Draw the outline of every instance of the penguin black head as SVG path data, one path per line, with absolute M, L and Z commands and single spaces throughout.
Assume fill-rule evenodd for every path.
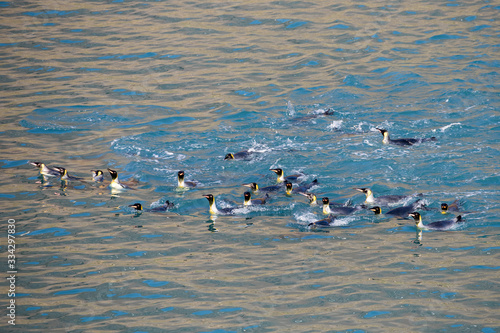
M 418 212 L 412 212 L 414 213 L 410 213 L 409 216 L 411 216 L 418 224 L 419 220 L 420 222 L 421 216 Z
M 206 200 L 208 200 L 210 204 L 212 204 L 214 200 L 214 198 L 212 194 L 207 194 L 202 196 L 208 199 Z
M 329 203 L 329 198 L 325 197 L 323 199 L 322 197 L 322 202 L 324 205 L 328 205 Z
M 282 176 L 283 174 L 283 170 L 281 168 L 277 168 L 275 169 L 271 169 L 269 170 L 275 172 L 278 176 Z
M 251 193 L 249 192 L 244 192 L 244 197 L 245 201 L 247 201 L 251 199 Z
M 91 170 L 94 181 L 98 182 L 102 182 L 104 180 L 104 176 L 102 170 Z
M 229 153 L 225 156 L 224 160 L 232 160 L 234 159 L 234 155 L 230 153 Z
M 184 177 L 184 171 L 178 171 L 178 177 L 179 179 L 183 179 Z
M 370 189 L 366 188 L 355 188 L 356 190 L 361 192 L 365 194 L 369 194 L 371 191 Z
M 62 175 L 63 175 L 67 172 L 65 168 L 56 166 L 55 166 L 52 168 L 56 170 Z
M 31 161 L 28 163 L 39 168 L 42 167 L 43 163 L 39 162 Z
M 381 208 L 378 206 L 376 206 L 369 209 L 375 213 L 373 214 L 379 215 L 377 214 L 381 214 Z
M 444 213 L 445 212 L 448 210 L 448 205 L 446 203 L 442 203 L 441 205 L 441 209 Z
M 307 197 L 309 200 L 311 204 L 316 202 L 316 195 L 312 194 L 314 193 L 309 193 L 299 192 L 299 194 L 300 194 Z
M 136 203 L 132 205 L 129 205 L 129 207 L 131 207 L 139 211 L 143 210 L 142 205 L 140 203 Z
M 117 178 L 118 177 L 118 173 L 114 170 L 107 168 L 109 169 L 107 169 L 111 176 L 113 180 Z
M 292 193 L 293 185 L 291 182 L 286 181 L 285 184 L 286 190 L 286 194 L 289 195 Z
M 385 133 L 387 133 L 387 130 L 378 128 L 375 128 L 379 131 L 380 131 L 381 134 L 385 136 Z
M 248 187 L 252 189 L 253 191 L 257 191 L 258 189 L 258 184 L 254 182 L 247 184 L 242 184 L 242 186 Z

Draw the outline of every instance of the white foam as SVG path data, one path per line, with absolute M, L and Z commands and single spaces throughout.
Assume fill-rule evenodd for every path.
M 441 128 L 440 129 L 441 132 L 445 132 L 448 129 L 455 125 L 463 125 L 460 123 L 452 123 L 450 124 L 445 126 Z
M 327 128 L 327 129 L 332 130 L 338 130 L 342 127 L 343 121 L 344 120 L 334 120 L 336 121 L 332 121 L 332 122 Z
M 295 116 L 296 113 L 295 108 L 291 101 L 288 101 L 287 104 L 287 115 L 289 116 L 293 116 L 291 117 Z

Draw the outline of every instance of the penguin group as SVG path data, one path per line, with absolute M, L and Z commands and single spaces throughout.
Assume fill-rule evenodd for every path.
M 451 219 L 423 224 L 422 217 L 419 211 L 429 210 L 420 194 L 410 195 L 389 195 L 375 196 L 371 188 L 353 188 L 366 196 L 363 204 L 353 205 L 351 199 L 344 203 L 330 202 L 328 197 L 321 197 L 321 210 L 324 217 L 308 224 L 309 229 L 338 227 L 347 225 L 342 221 L 342 217 L 365 211 L 371 211 L 376 215 L 383 215 L 402 219 L 413 218 L 418 230 L 452 230 L 463 221 L 461 214 Z M 277 196 L 291 196 L 295 194 L 299 194 L 307 198 L 311 207 L 319 206 L 318 197 L 312 190 L 317 189 L 320 182 L 316 179 L 308 183 L 301 182 L 306 176 L 301 173 L 286 176 L 282 168 L 272 168 L 268 170 L 276 174 L 276 183 L 261 187 L 255 182 L 240 185 L 250 188 L 243 193 L 243 204 L 232 207 L 217 208 L 215 196 L 210 193 L 202 195 L 208 200 L 208 210 L 211 215 L 235 215 L 242 212 L 241 208 L 268 204 Z M 67 183 L 73 181 L 88 182 L 83 178 L 70 175 L 64 167 L 54 166 L 49 166 L 41 162 L 28 162 L 37 168 L 43 180 L 59 177 L 62 182 Z M 424 142 L 438 140 L 434 137 L 428 138 L 411 138 L 391 139 L 386 129 L 376 128 L 383 136 L 382 143 L 405 147 Z M 111 180 L 108 185 L 112 193 L 130 190 L 134 190 L 138 182 L 134 180 L 127 182 L 120 181 L 117 170 L 107 168 Z M 165 212 L 174 208 L 175 204 L 167 200 L 165 203 L 149 208 L 144 208 L 139 202 L 128 206 L 136 212 Z M 224 156 L 224 161 L 251 161 L 259 152 L 245 150 L 240 152 L 228 153 Z M 177 174 L 177 190 L 187 190 L 195 188 L 201 183 L 185 179 L 185 172 L 181 169 Z M 460 211 L 460 203 L 456 201 L 451 204 L 441 203 L 441 210 L 443 214 Z M 105 181 L 104 171 L 97 169 L 92 171 L 92 182 L 103 185 Z M 330 115 L 334 113 L 330 109 L 323 114 Z

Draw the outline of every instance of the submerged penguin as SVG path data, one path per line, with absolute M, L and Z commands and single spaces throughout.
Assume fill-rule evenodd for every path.
M 262 192 L 267 193 L 279 191 L 284 186 L 281 184 L 277 185 L 273 185 L 260 188 L 257 183 L 253 182 L 252 183 L 244 184 L 241 185 L 247 187 L 248 187 L 255 193 Z
M 233 154 L 231 153 L 226 154 L 224 160 L 249 160 L 253 158 L 256 153 L 257 152 L 253 152 L 246 150 L 244 150 Z
M 266 203 L 266 201 L 269 197 L 269 195 L 267 193 L 266 196 L 262 198 L 258 198 L 252 199 L 251 197 L 251 193 L 249 192 L 245 192 L 244 195 L 244 206 L 253 205 L 262 205 Z
M 54 168 L 49 167 L 43 163 L 41 162 L 31 162 L 30 160 L 29 164 L 36 166 L 38 168 L 41 175 L 46 176 L 58 177 L 60 176 L 60 172 Z
M 355 188 L 356 190 L 361 192 L 365 194 L 366 197 L 365 202 L 369 204 L 376 204 L 384 206 L 396 204 L 399 202 L 407 199 L 412 196 L 398 195 L 387 195 L 376 197 L 374 197 L 373 192 L 368 188 Z
M 455 200 L 452 204 L 448 205 L 447 203 L 442 203 L 441 206 L 441 211 L 444 215 L 445 214 L 451 211 L 453 212 L 457 212 L 461 210 L 460 209 L 461 204 L 460 200 Z
M 308 198 L 309 199 L 309 203 L 311 206 L 316 205 L 317 205 L 317 196 L 315 194 L 311 193 L 308 193 L 300 192 L 298 193 Z
M 415 221 L 418 229 L 431 230 L 438 230 L 443 231 L 448 230 L 460 223 L 463 222 L 461 216 L 459 215 L 454 218 L 450 220 L 445 220 L 433 222 L 430 223 L 425 225 L 423 224 L 421 215 L 417 212 L 414 212 L 409 214 Z
M 297 181 L 297 179 L 305 175 L 303 174 L 298 174 L 290 175 L 285 177 L 284 174 L 283 170 L 281 168 L 277 168 L 275 169 L 270 169 L 270 171 L 272 171 L 276 173 L 278 177 L 277 178 L 277 182 L 280 183 L 287 181 L 289 182 L 296 181 Z
M 197 183 L 193 181 L 185 181 L 184 178 L 185 174 L 184 171 L 180 170 L 182 171 L 178 171 L 177 177 L 178 179 L 178 187 L 181 188 L 193 188 L 197 186 Z
M 163 212 L 174 207 L 175 205 L 169 201 L 167 200 L 164 204 L 150 208 L 143 208 L 143 207 L 140 203 L 136 203 L 132 205 L 129 205 L 129 207 L 131 207 L 135 209 L 137 211 L 159 212 Z
M 329 215 L 329 216 L 325 218 L 308 224 L 308 227 L 337 227 L 343 225 L 339 223 L 335 215 Z
M 387 130 L 383 129 L 377 128 L 383 136 L 383 141 L 381 141 L 385 144 L 392 144 L 402 146 L 410 146 L 414 144 L 423 142 L 432 141 L 436 141 L 438 140 L 434 137 L 428 138 L 407 138 L 395 139 L 391 139 Z
M 134 189 L 128 185 L 121 183 L 118 178 L 118 174 L 117 171 L 113 170 L 108 168 L 109 169 L 107 169 L 111 176 L 112 180 L 109 186 L 113 189 L 117 190 L 130 189 Z
M 83 180 L 83 178 L 79 177 L 70 176 L 65 168 L 61 167 L 56 167 L 55 165 L 54 169 L 56 169 L 60 174 L 61 180 Z
M 213 195 L 211 194 L 202 195 L 208 200 L 209 204 L 209 212 L 214 215 L 234 215 L 234 212 L 235 208 L 221 208 L 219 210 L 216 206 L 215 199 Z
M 99 170 L 91 170 L 93 179 L 96 182 L 103 182 L 104 180 L 104 176 L 103 171 Z
M 413 212 L 418 209 L 425 207 L 424 202 L 423 204 L 422 200 L 417 200 L 417 201 L 409 205 L 404 206 L 396 208 L 395 208 L 384 213 L 386 215 L 391 215 L 402 218 L 407 218 L 409 213 Z M 374 212 L 376 215 L 381 214 L 382 214 L 382 210 L 379 206 L 376 206 L 369 209 Z
M 316 179 L 311 182 L 312 183 L 301 185 L 300 186 L 294 188 L 292 183 L 287 181 L 285 181 L 286 193 L 286 195 L 290 195 L 293 193 L 304 193 L 310 189 L 312 187 L 318 184 L 318 180 Z
M 364 206 L 360 205 L 352 207 L 346 206 L 340 206 L 337 204 L 330 204 L 329 199 L 328 197 L 324 197 L 322 200 L 323 206 L 323 214 L 327 214 L 348 215 L 365 208 Z

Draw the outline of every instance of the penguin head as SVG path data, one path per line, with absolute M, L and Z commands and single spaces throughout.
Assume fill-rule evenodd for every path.
M 322 201 L 323 205 L 329 205 L 329 199 L 328 197 L 324 197 L 323 199 L 322 197 Z
M 282 169 L 281 168 L 278 168 L 274 169 L 269 169 L 272 171 L 276 173 L 278 177 L 277 180 L 279 182 L 283 182 L 284 180 L 284 174 Z
M 178 179 L 180 180 L 184 179 L 184 174 L 185 176 L 184 171 L 178 171 Z
M 252 183 L 246 184 L 242 184 L 242 186 L 248 187 L 252 189 L 253 191 L 257 191 L 258 190 L 258 186 L 257 183 L 253 182 Z
M 283 174 L 283 170 L 281 168 L 277 168 L 275 169 L 271 169 L 269 170 L 275 172 L 280 178 Z
M 112 180 L 114 180 L 118 178 L 118 173 L 114 170 L 107 168 L 109 169 L 107 169 L 110 174 L 112 178 Z
M 383 129 L 377 128 L 383 136 L 383 143 L 388 143 L 389 141 L 389 132 L 387 130 Z
M 228 153 L 227 155 L 226 153 L 224 160 L 232 160 L 234 159 L 234 155 L 232 153 Z
M 441 210 L 443 214 L 447 212 L 448 210 L 448 205 L 446 203 L 442 203 L 441 206 Z
M 61 176 L 64 176 L 67 172 L 67 170 L 66 169 L 62 167 L 54 166 L 53 168 L 59 172 Z
M 208 202 L 209 200 L 210 205 L 214 202 L 214 198 L 212 194 L 205 194 L 207 195 L 203 195 L 203 197 L 207 198 Z
M 130 207 L 134 208 L 134 209 L 139 211 L 143 210 L 142 205 L 140 203 L 136 203 L 132 205 L 127 206 Z
M 31 161 L 28 163 L 39 168 L 43 167 L 44 164 L 40 162 Z
M 100 170 L 91 170 L 92 174 L 93 180 L 97 182 L 100 182 L 104 180 L 104 176 L 102 171 Z
M 368 188 L 355 188 L 356 190 L 361 192 L 365 194 L 367 196 L 371 195 L 372 193 L 372 191 Z
M 417 224 L 419 223 L 421 219 L 421 215 L 417 212 L 412 212 L 414 213 L 410 213 L 409 216 L 413 218 L 416 222 Z
M 381 208 L 378 206 L 376 206 L 369 209 L 375 213 L 373 214 L 379 215 L 377 214 L 381 214 Z
M 102 170 L 91 170 L 92 173 L 93 171 L 93 176 L 95 177 L 100 176 L 104 175 L 103 174 Z
M 244 204 L 247 205 L 251 203 L 251 193 L 249 192 L 245 192 L 244 195 Z
M 308 193 L 300 192 L 298 193 L 300 194 L 307 197 L 309 199 L 309 203 L 311 204 L 315 204 L 317 199 L 315 194 L 311 193 Z
M 291 195 L 292 193 L 293 186 L 292 183 L 288 182 L 285 183 L 286 189 L 286 195 Z

